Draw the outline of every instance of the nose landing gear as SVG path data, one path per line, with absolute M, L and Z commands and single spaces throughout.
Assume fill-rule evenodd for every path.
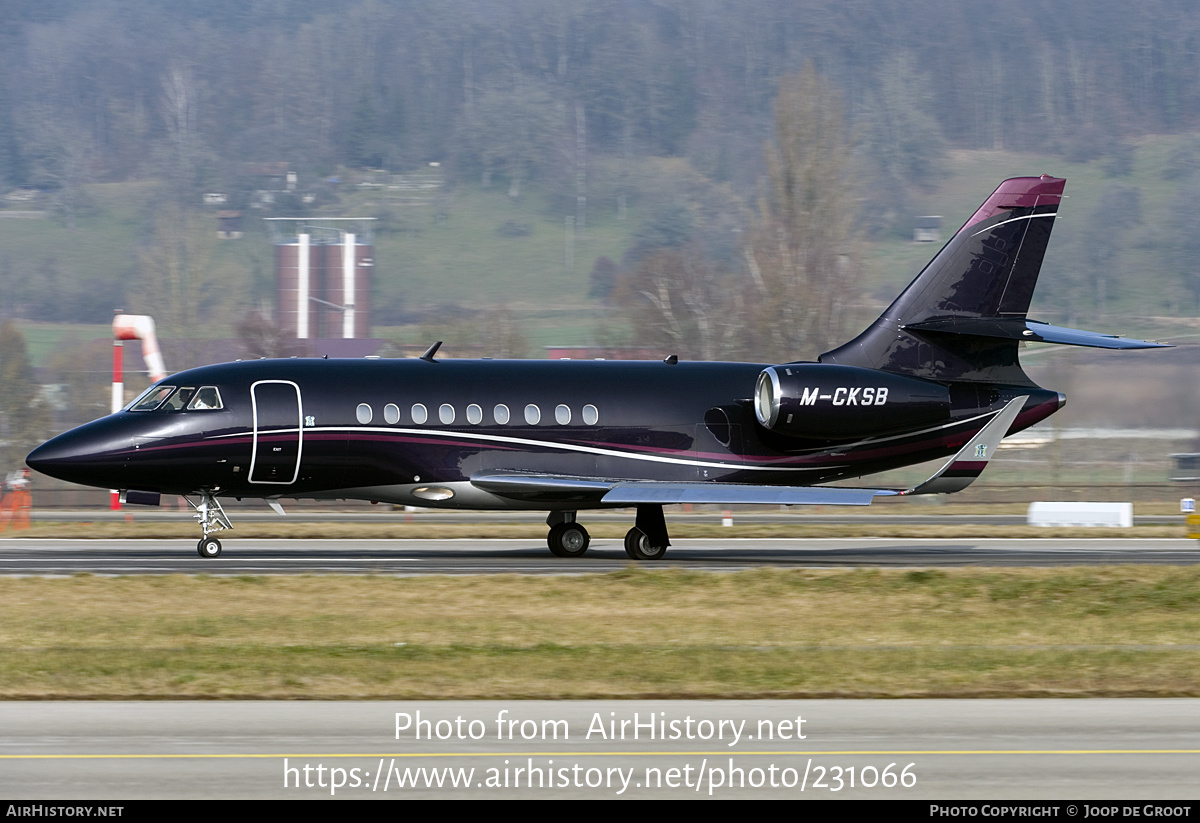
M 197 545 L 197 549 L 198 555 L 202 558 L 210 559 L 218 557 L 221 553 L 222 548 L 221 543 L 216 537 L 205 537 L 200 540 Z
M 188 503 L 194 510 L 194 517 L 201 525 L 204 536 L 197 544 L 197 553 L 201 558 L 212 559 L 220 556 L 222 549 L 221 542 L 210 534 L 225 529 L 233 528 L 221 505 L 212 491 L 202 489 L 199 503 L 193 503 L 189 498 L 185 497 Z

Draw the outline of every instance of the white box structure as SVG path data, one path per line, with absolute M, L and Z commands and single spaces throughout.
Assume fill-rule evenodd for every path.
M 1125 528 L 1131 528 L 1133 524 L 1132 502 L 1051 502 L 1039 501 L 1030 503 L 1027 515 L 1027 524 L 1032 526 L 1053 527 L 1057 526 Z

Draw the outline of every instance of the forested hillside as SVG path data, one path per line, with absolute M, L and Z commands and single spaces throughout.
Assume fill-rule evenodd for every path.
M 458 0 L 377 2 L 130 0 L 120 2 L 9 0 L 4 5 L 1 176 L 10 185 L 59 185 L 170 172 L 182 186 L 214 187 L 241 161 L 288 161 L 304 172 L 323 174 L 342 166 L 402 169 L 424 161 L 450 161 L 456 173 L 552 179 L 574 152 L 576 117 L 584 118 L 588 154 L 688 156 L 699 171 L 717 180 L 754 181 L 779 79 L 809 61 L 839 86 L 876 163 L 896 178 L 917 178 L 929 170 L 923 155 L 943 139 L 959 147 L 1049 151 L 1081 160 L 1113 153 L 1122 138 L 1200 126 L 1200 14 L 1183 1 L 1047 0 L 1009 5 L 976 0 L 878 0 L 834 3 L 827 0 L 592 0 Z M 573 196 L 572 173 L 563 188 Z
M 799 288 L 786 251 L 823 237 L 843 291 L 823 312 L 846 313 L 916 265 L 906 245 L 915 214 L 946 213 L 955 173 L 971 176 L 953 204 L 968 210 L 997 175 L 961 157 L 980 150 L 1002 158 L 1046 158 L 1049 167 L 1011 171 L 1084 174 L 1094 198 L 1063 210 L 1085 228 L 1068 238 L 1067 274 L 1044 295 L 1051 309 L 1075 319 L 1122 310 L 1156 314 L 1195 314 L 1195 197 L 1200 195 L 1200 144 L 1188 135 L 1200 129 L 1200 14 L 1183 1 L 1050 0 L 1012 4 L 966 0 L 738 0 L 460 0 L 326 3 L 313 0 L 121 0 L 6 0 L 0 43 L 0 183 L 9 194 L 4 211 L 47 215 L 48 221 L 0 221 L 0 314 L 28 321 L 104 322 L 115 305 L 148 312 L 157 270 L 170 253 L 211 279 L 179 324 L 230 327 L 248 311 L 270 302 L 270 257 L 258 216 L 351 213 L 379 218 L 376 324 L 419 325 L 500 302 L 527 304 L 543 299 L 624 319 L 602 325 L 606 341 L 677 344 L 698 356 L 725 356 L 795 344 L 730 335 L 710 318 L 778 311 L 743 286 Z M 779 188 L 788 163 L 799 163 L 845 193 L 836 217 L 815 219 L 805 194 Z M 201 210 L 205 193 L 225 194 L 221 208 L 247 212 L 247 238 L 223 245 L 178 240 L 213 223 Z M 371 194 L 372 188 L 432 168 L 441 186 L 422 211 Z M 647 295 L 673 288 L 707 305 L 680 326 L 643 334 L 663 313 Z M 267 166 L 295 173 L 296 187 L 261 200 Z M 813 138 L 839 154 L 831 158 L 782 143 Z M 718 298 L 740 288 L 752 304 L 733 310 Z M 447 284 L 456 253 L 466 271 L 465 286 Z M 841 333 L 807 324 L 814 346 Z M 824 294 L 831 271 L 802 273 Z M 1142 283 L 1133 294 L 1124 283 L 1132 263 Z M 826 120 L 824 138 L 803 130 Z

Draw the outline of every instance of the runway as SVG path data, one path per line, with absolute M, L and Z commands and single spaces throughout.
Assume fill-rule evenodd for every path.
M 120 801 L 147 798 L 314 799 L 497 799 L 752 798 L 1030 801 L 1059 808 L 1056 817 L 1086 817 L 1081 805 L 1070 813 L 1067 801 L 1134 801 L 1151 811 L 1200 797 L 1200 699 L 1025 700 L 579 701 L 428 701 L 336 702 L 306 701 L 0 702 L 0 794 L 10 799 Z M 377 574 L 583 574 L 629 567 L 617 540 L 598 540 L 585 558 L 562 561 L 534 540 L 370 541 L 226 540 L 226 553 L 216 561 L 197 558 L 191 541 L 42 540 L 0 539 L 0 572 L 7 575 L 372 573 Z M 1200 549 L 1188 540 L 682 540 L 659 566 L 727 571 L 764 565 L 801 567 L 1197 563 Z
M 1162 804 L 1199 797 L 1200 700 L 981 700 L 302 702 L 0 702 L 0 794 L 7 798 L 121 800 L 164 798 L 408 799 L 624 798 L 969 799 L 994 801 L 1156 801 Z M 1072 813 L 1064 802 L 1056 816 L 1086 818 L 1083 808 Z
M 229 575 L 260 574 L 578 574 L 611 572 L 628 567 L 631 563 L 618 540 L 594 540 L 585 557 L 572 559 L 554 558 L 542 542 L 533 539 L 371 540 L 239 539 L 234 534 L 224 538 L 225 550 L 220 558 L 205 561 L 197 556 L 194 542 L 182 540 L 130 540 L 0 539 L 0 575 L 59 575 L 194 574 Z M 692 570 L 729 571 L 766 566 L 797 567 L 1064 566 L 1138 563 L 1184 565 L 1200 564 L 1200 541 L 1181 539 L 907 539 L 885 538 L 815 539 L 704 539 L 676 540 L 664 560 L 642 563 L 646 567 L 674 567 Z
M 733 509 L 732 515 L 738 524 L 838 525 L 910 525 L 1020 526 L 1027 524 L 1027 514 L 961 514 L 938 511 L 936 506 L 927 506 L 923 513 L 915 506 L 906 506 L 902 512 L 858 511 L 838 511 L 830 513 Z M 289 509 L 286 516 L 290 523 L 343 523 L 388 525 L 400 522 L 433 523 L 545 523 L 545 513 L 537 511 L 484 512 L 467 510 L 438 510 L 424 509 L 414 512 L 349 510 L 341 511 Z M 31 517 L 34 522 L 74 523 L 79 522 L 114 523 L 132 522 L 185 523 L 191 520 L 190 512 L 176 509 L 127 507 L 120 510 L 77 510 L 44 508 L 33 511 Z M 234 522 L 280 523 L 278 513 L 263 509 L 260 501 L 224 504 Z M 726 513 L 721 508 L 711 510 L 671 513 L 670 524 L 720 524 Z M 629 525 L 635 516 L 629 511 L 588 510 L 585 518 L 588 523 L 612 523 Z M 1182 525 L 1181 515 L 1134 515 L 1133 525 Z

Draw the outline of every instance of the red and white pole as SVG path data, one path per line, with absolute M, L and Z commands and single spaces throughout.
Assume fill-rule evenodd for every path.
M 111 409 L 114 414 L 124 408 L 123 359 L 123 340 L 142 339 L 142 351 L 152 385 L 166 378 L 165 365 L 157 342 L 154 320 L 148 316 L 126 315 L 117 310 L 113 323 L 114 347 Z M 110 489 L 110 510 L 120 510 L 119 491 Z
M 124 406 L 123 363 L 123 340 L 114 333 L 113 350 L 113 371 L 111 401 L 111 412 L 116 413 Z M 121 509 L 119 490 L 110 490 L 110 510 L 117 510 Z M 117 323 L 114 319 L 114 331 Z
M 155 333 L 155 325 L 151 316 L 142 316 L 118 314 L 113 321 L 114 340 L 129 340 L 140 339 L 142 343 L 142 354 L 149 373 L 151 384 L 166 378 L 165 366 Z

